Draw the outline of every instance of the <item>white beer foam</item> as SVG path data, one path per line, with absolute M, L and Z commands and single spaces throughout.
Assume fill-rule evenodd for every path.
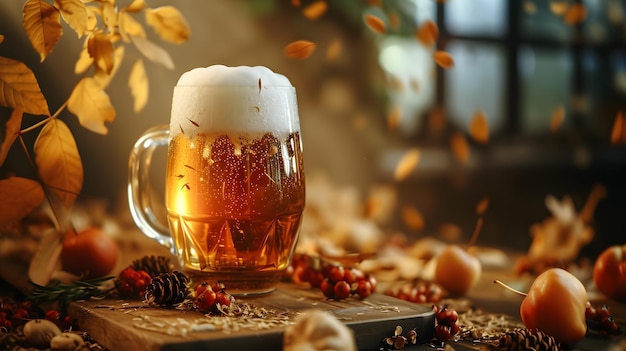
M 229 67 L 221 65 L 216 65 L 203 68 L 196 68 L 184 73 L 179 79 L 174 90 L 171 114 L 170 129 L 173 136 L 182 133 L 190 137 L 199 133 L 258 132 L 292 132 L 300 130 L 295 89 L 286 77 L 262 66 L 247 66 Z

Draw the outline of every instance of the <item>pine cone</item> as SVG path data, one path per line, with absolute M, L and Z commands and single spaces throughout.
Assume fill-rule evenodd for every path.
M 531 330 L 523 328 L 518 328 L 510 332 L 504 333 L 499 340 L 499 347 L 511 351 L 559 351 L 560 347 L 553 337 L 546 334 L 538 330 Z
M 153 279 L 151 284 L 146 289 L 144 298 L 149 304 L 166 305 L 171 305 L 183 302 L 188 295 L 188 290 L 187 285 L 190 280 L 184 273 L 178 271 L 174 271 L 171 273 L 163 273 Z
M 162 256 L 153 256 L 145 256 L 140 259 L 136 260 L 132 262 L 131 267 L 137 271 L 142 270 L 148 273 L 151 277 L 155 277 L 163 273 L 170 273 L 172 266 L 168 257 Z

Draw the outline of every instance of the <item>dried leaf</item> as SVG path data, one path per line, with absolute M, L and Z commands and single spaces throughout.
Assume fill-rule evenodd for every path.
M 470 122 L 469 131 L 471 136 L 473 140 L 479 143 L 484 144 L 488 143 L 489 139 L 489 129 L 488 122 L 487 118 L 485 114 L 482 110 L 477 110 L 472 118 Z
M 87 129 L 99 134 L 107 134 L 108 130 L 104 124 L 106 122 L 111 122 L 115 119 L 116 113 L 110 101 L 109 97 L 100 85 L 92 77 L 85 77 L 76 86 L 72 92 L 68 101 L 68 110 L 78 117 L 80 124 Z
M 458 161 L 462 163 L 466 163 L 469 159 L 470 151 L 469 145 L 464 135 L 460 133 L 456 133 L 451 136 L 450 142 L 452 153 Z
M 575 25 L 581 23 L 586 19 L 587 15 L 587 10 L 584 4 L 578 3 L 573 3 L 567 10 L 564 15 L 564 20 L 567 24 L 571 25 Z
M 397 128 L 400 122 L 402 115 L 402 109 L 398 106 L 393 106 L 389 111 L 387 115 L 387 122 L 388 130 L 391 131 L 395 131 Z
M 36 115 L 50 115 L 47 102 L 41 91 L 35 76 L 29 68 L 21 62 L 0 56 L 0 105 L 12 108 L 23 105 L 25 113 Z
M 118 25 L 120 35 L 123 41 L 131 43 L 131 37 L 135 37 L 146 38 L 146 34 L 141 23 L 136 20 L 128 13 L 122 10 L 119 14 L 119 18 Z
M 118 19 L 118 13 L 115 6 L 114 2 L 104 1 L 100 2 L 102 19 L 107 29 L 108 33 L 115 33 L 117 25 Z
M 305 59 L 309 57 L 315 50 L 316 44 L 310 41 L 304 40 L 298 40 L 293 42 L 292 42 L 285 46 L 284 51 L 285 55 L 289 58 L 294 59 Z
M 420 25 L 415 34 L 418 41 L 427 46 L 433 45 L 436 41 L 439 35 L 439 30 L 437 25 L 434 21 L 430 20 L 426 20 Z
M 342 47 L 343 46 L 341 41 L 339 38 L 335 38 L 330 44 L 327 49 L 326 52 L 326 60 L 328 61 L 332 61 L 336 59 L 339 55 L 341 53 Z
M 484 197 L 477 203 L 476 208 L 476 212 L 478 216 L 485 214 L 489 206 L 489 199 L 488 197 Z
M 143 61 L 140 59 L 135 62 L 132 68 L 131 72 L 129 76 L 129 81 L 128 83 L 131 90 L 131 93 L 134 99 L 134 110 L 136 113 L 141 111 L 146 105 L 149 93 L 149 89 L 148 78 L 144 66 Z
M 394 179 L 397 181 L 401 181 L 407 178 L 418 164 L 420 155 L 419 150 L 414 148 L 406 152 L 400 160 L 396 166 L 394 173 Z
M 23 25 L 33 48 L 39 53 L 41 62 L 43 62 L 47 56 L 52 50 L 62 35 L 62 27 L 60 23 L 60 12 L 54 7 L 42 0 L 29 0 L 24 4 L 23 11 Z
M 106 72 L 97 67 L 96 68 L 93 77 L 102 89 L 106 89 L 113 78 L 117 72 L 123 60 L 125 51 L 125 46 L 120 46 L 115 49 L 113 70 L 109 73 Z
M 611 134 L 611 144 L 622 144 L 626 143 L 626 122 L 621 111 L 619 111 L 615 118 Z
M 70 130 L 65 123 L 60 120 L 55 118 L 48 122 L 42 129 L 34 145 L 35 159 L 41 180 L 55 193 L 67 208 L 71 207 L 79 193 L 82 187 L 83 179 L 83 169 L 81 159 L 73 136 Z
M 109 74 L 113 69 L 114 63 L 114 47 L 110 35 L 102 33 L 95 33 L 88 38 L 87 48 L 89 55 L 93 58 L 95 65 Z
M 146 23 L 151 26 L 162 39 L 170 43 L 179 44 L 187 41 L 190 35 L 190 30 L 186 20 L 179 10 L 172 6 L 164 6 L 152 9 L 147 9 L 145 13 Z
M 445 69 L 448 69 L 454 66 L 454 61 L 451 55 L 445 51 L 439 50 L 433 54 L 433 58 L 436 63 L 436 64 Z
M 404 206 L 402 210 L 402 215 L 403 221 L 407 227 L 415 231 L 419 231 L 423 230 L 425 225 L 425 221 L 423 216 L 421 212 L 416 208 L 412 206 Z
M 145 1 L 146 0 L 133 0 L 131 4 L 124 8 L 123 11 L 133 13 L 138 13 L 144 9 L 147 5 Z
M 44 233 L 31 260 L 28 272 L 28 278 L 34 283 L 46 287 L 52 278 L 54 272 L 59 269 L 60 263 L 60 257 L 62 250 L 62 240 L 63 236 L 61 231 L 50 229 Z
M 305 17 L 310 20 L 316 20 L 326 13 L 327 9 L 327 4 L 325 0 L 317 0 L 308 5 L 302 9 L 302 12 Z
M 0 180 L 0 207 L 0 227 L 2 227 L 17 222 L 30 213 L 40 205 L 44 198 L 44 194 L 42 186 L 37 182 L 30 179 L 18 177 L 11 177 L 11 178 Z
M 4 139 L 0 145 L 0 166 L 3 164 L 13 143 L 16 139 L 19 133 L 21 126 L 24 109 L 22 106 L 18 105 L 13 110 L 10 117 L 5 124 Z
M 558 16 L 564 15 L 566 12 L 569 6 L 567 1 L 550 1 L 549 5 L 550 11 L 554 14 Z
M 565 109 L 563 106 L 559 106 L 554 109 L 554 110 L 551 117 L 551 130 L 552 132 L 556 132 L 562 125 L 565 117 Z
M 169 69 L 174 69 L 174 63 L 171 57 L 168 52 L 159 46 L 144 38 L 132 36 L 131 39 L 136 48 L 148 59 L 153 62 L 160 64 L 165 67 Z
M 383 20 L 376 16 L 367 14 L 369 15 L 364 15 L 364 21 L 368 28 L 373 31 L 379 34 L 385 34 L 386 30 L 386 26 Z
M 88 27 L 88 17 L 86 7 L 81 0 L 55 0 L 55 5 L 59 10 L 64 21 L 75 31 L 79 38 L 83 37 Z

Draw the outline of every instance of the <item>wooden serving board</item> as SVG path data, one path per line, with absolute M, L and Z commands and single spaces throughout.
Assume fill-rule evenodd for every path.
M 266 318 L 248 325 L 243 317 L 230 318 L 236 323 L 229 325 L 222 325 L 226 319 L 222 317 L 209 317 L 197 312 L 171 308 L 149 307 L 138 301 L 108 300 L 77 302 L 70 303 L 69 312 L 76 319 L 80 329 L 87 332 L 102 345 L 111 351 L 130 350 L 168 351 L 173 350 L 233 350 L 237 349 L 282 350 L 283 331 L 302 313 L 312 309 L 329 311 L 353 330 L 359 350 L 378 350 L 385 338 L 393 336 L 396 326 L 401 326 L 405 332 L 416 329 L 419 343 L 428 342 L 434 335 L 434 314 L 429 307 L 408 302 L 380 294 L 374 294 L 363 301 L 352 298 L 340 301 L 326 300 L 319 290 L 290 284 L 281 284 L 276 291 L 260 297 L 248 298 L 237 298 L 237 304 L 267 309 L 268 313 Z

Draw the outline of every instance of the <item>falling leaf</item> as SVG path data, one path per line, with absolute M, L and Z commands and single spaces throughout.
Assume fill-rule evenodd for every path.
M 145 8 L 147 4 L 146 4 L 145 0 L 133 0 L 128 6 L 124 8 L 125 13 L 126 12 L 134 13 L 138 13 L 141 11 Z
M 170 6 L 162 6 L 154 9 L 147 9 L 145 13 L 146 19 L 146 23 L 151 26 L 162 39 L 170 43 L 179 44 L 187 41 L 190 35 L 190 30 L 187 21 L 177 8 Z
M 400 122 L 402 115 L 402 109 L 398 106 L 393 106 L 389 111 L 387 115 L 387 122 L 388 130 L 392 131 L 396 130 Z
M 21 62 L 0 56 L 0 105 L 12 108 L 23 105 L 25 113 L 36 115 L 50 115 L 47 102 L 41 91 L 35 76 L 29 68 Z
M 365 15 L 364 18 L 365 23 L 369 29 L 379 34 L 385 34 L 386 30 L 386 27 L 384 21 L 378 17 L 373 15 Z
M 138 37 L 131 37 L 132 41 L 137 49 L 147 58 L 151 61 L 160 64 L 169 69 L 174 69 L 174 63 L 171 57 L 168 52 L 159 46 L 144 38 Z
M 0 207 L 0 228 L 18 221 L 30 213 L 40 205 L 44 197 L 43 187 L 37 182 L 30 179 L 19 177 L 13 177 L 0 180 Z
M 464 135 L 460 133 L 456 133 L 451 136 L 450 143 L 452 153 L 457 160 L 462 163 L 466 163 L 469 159 L 470 151 L 469 145 Z
M 450 68 L 454 66 L 454 61 L 451 55 L 445 51 L 444 51 L 439 50 L 434 52 L 433 57 L 433 58 L 436 63 L 436 64 L 445 69 L 446 69 Z
M 310 41 L 304 40 L 298 40 L 293 42 L 292 42 L 285 46 L 284 51 L 285 55 L 289 58 L 294 59 L 305 59 L 309 57 L 315 50 L 316 44 Z
M 407 178 L 418 164 L 420 156 L 419 150 L 415 148 L 406 152 L 400 160 L 396 166 L 394 173 L 394 179 L 397 181 L 401 181 Z
M 88 38 L 87 48 L 89 55 L 93 58 L 95 65 L 109 74 L 113 69 L 114 63 L 114 47 L 110 35 L 102 33 L 94 33 Z
M 469 131 L 471 136 L 473 140 L 479 143 L 484 144 L 488 143 L 489 139 L 489 129 L 488 122 L 487 118 L 485 114 L 482 110 L 477 110 L 472 118 L 470 122 Z
M 611 144 L 626 144 L 626 123 L 624 119 L 623 115 L 621 111 L 619 111 L 614 121 L 612 130 L 611 135 Z
M 485 214 L 489 206 L 489 199 L 488 197 L 484 197 L 477 203 L 476 207 L 476 211 L 477 215 L 481 215 Z
M 302 12 L 305 17 L 310 20 L 316 20 L 326 13 L 327 9 L 327 4 L 325 0 L 318 0 L 313 2 L 307 6 L 303 8 Z
M 99 134 L 107 134 L 108 130 L 104 124 L 106 122 L 112 122 L 115 118 L 116 114 L 115 110 L 111 104 L 109 97 L 99 84 L 92 77 L 85 77 L 78 83 L 72 92 L 68 100 L 68 110 L 78 117 L 80 124 L 87 129 Z
M 5 125 L 4 135 L 4 139 L 0 145 L 0 166 L 3 164 L 13 143 L 16 139 L 19 133 L 21 126 L 24 109 L 22 106 L 18 105 L 13 110 L 10 117 L 7 121 Z
M 342 47 L 342 43 L 340 39 L 339 38 L 335 38 L 330 44 L 327 49 L 326 52 L 326 60 L 328 61 L 332 61 L 336 59 L 339 55 L 341 53 Z
M 42 63 L 55 46 L 62 34 L 62 27 L 60 21 L 60 12 L 54 7 L 42 0 L 29 0 L 24 4 L 23 11 L 23 25 L 33 48 L 39 53 Z
M 123 41 L 127 42 L 131 42 L 131 37 L 135 37 L 146 38 L 146 34 L 142 25 L 129 14 L 124 11 L 119 13 L 119 17 L 118 26 L 120 35 Z
M 422 214 L 418 209 L 413 206 L 407 206 L 402 207 L 402 215 L 403 221 L 407 227 L 415 231 L 420 231 L 424 229 L 425 223 L 424 218 Z
M 96 67 L 93 77 L 94 79 L 102 89 L 106 89 L 120 67 L 124 57 L 125 50 L 125 46 L 121 45 L 115 49 L 114 58 L 113 70 L 108 73 Z
M 132 68 L 131 72 L 129 76 L 129 81 L 128 83 L 131 90 L 131 93 L 134 99 L 134 110 L 136 113 L 141 111 L 146 105 L 149 93 L 149 89 L 148 78 L 144 66 L 143 61 L 140 59 L 135 62 Z
M 71 207 L 80 191 L 82 187 L 83 179 L 83 169 L 81 159 L 73 136 L 70 130 L 65 123 L 60 120 L 55 118 L 48 122 L 42 129 L 34 145 L 35 159 L 40 177 L 44 183 L 51 188 L 67 208 Z
M 565 1 L 551 1 L 549 4 L 550 11 L 554 14 L 558 16 L 564 15 L 569 7 L 567 2 Z
M 88 22 L 88 17 L 86 7 L 81 0 L 55 0 L 54 3 L 59 10 L 64 21 L 75 31 L 79 38 L 83 37 L 87 30 Z
M 563 106 L 559 106 L 554 109 L 554 110 L 551 117 L 551 130 L 552 132 L 556 132 L 562 125 L 565 117 L 565 109 Z
M 582 22 L 586 19 L 587 15 L 587 10 L 584 4 L 577 3 L 573 3 L 567 10 L 564 15 L 564 20 L 567 24 L 572 25 L 578 24 Z
M 418 41 L 427 46 L 433 45 L 436 41 L 439 35 L 439 31 L 438 27 L 434 21 L 430 20 L 426 20 L 420 25 L 415 34 Z

